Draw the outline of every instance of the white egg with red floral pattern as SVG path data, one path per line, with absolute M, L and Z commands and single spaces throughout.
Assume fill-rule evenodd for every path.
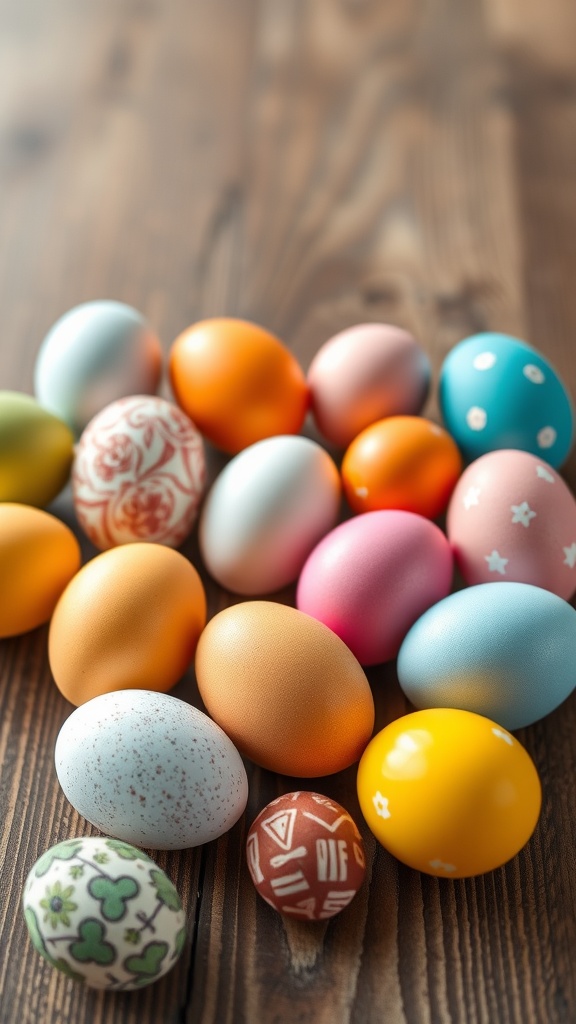
M 186 936 L 186 920 L 178 892 L 163 870 L 142 851 L 124 842 L 103 836 L 68 839 L 47 850 L 31 869 L 24 887 L 23 910 L 31 941 L 37 952 L 55 968 L 74 980 L 93 988 L 121 991 L 137 989 L 156 981 L 174 966 L 184 947 Z

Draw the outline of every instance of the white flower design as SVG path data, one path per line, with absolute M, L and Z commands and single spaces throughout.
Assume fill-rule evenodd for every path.
M 557 437 L 557 432 L 552 426 L 546 426 L 539 431 L 537 435 L 537 443 L 540 448 L 546 449 L 553 446 Z

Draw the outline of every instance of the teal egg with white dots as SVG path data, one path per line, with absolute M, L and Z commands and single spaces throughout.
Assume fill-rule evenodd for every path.
M 440 406 L 444 424 L 469 462 L 492 450 L 501 449 L 519 449 L 538 455 L 557 468 L 567 459 L 573 440 L 573 409 L 568 390 L 550 364 L 541 354 L 521 340 L 500 333 L 486 332 L 469 337 L 454 347 L 446 357 L 441 370 L 439 390 Z
M 31 941 L 37 952 L 55 968 L 73 980 L 94 988 L 122 991 L 137 989 L 156 981 L 174 966 L 184 947 L 186 936 L 185 915 L 178 892 L 163 870 L 142 851 L 123 841 L 106 837 L 83 837 L 64 841 L 47 850 L 31 869 L 24 887 L 23 910 Z

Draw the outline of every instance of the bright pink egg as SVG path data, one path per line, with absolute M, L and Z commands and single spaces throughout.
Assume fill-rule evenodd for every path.
M 460 570 L 467 584 L 504 581 L 528 583 L 548 590 L 567 600 L 576 590 L 576 502 L 570 490 L 556 471 L 536 456 L 519 450 L 496 450 L 472 462 L 460 479 L 450 501 L 447 520 L 447 532 Z
M 385 510 L 358 515 L 335 528 L 313 550 L 304 566 L 298 584 L 296 602 L 299 609 L 321 621 L 339 635 L 363 665 L 377 664 L 394 658 L 408 630 L 428 608 L 448 595 L 452 579 L 453 561 L 448 541 L 440 529 L 427 519 L 407 511 Z

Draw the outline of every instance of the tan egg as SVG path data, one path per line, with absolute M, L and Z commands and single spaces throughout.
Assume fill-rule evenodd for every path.
M 253 601 L 227 608 L 211 620 L 201 636 L 196 653 L 196 674 L 201 695 L 208 711 L 242 753 L 258 764 L 273 771 L 298 777 L 316 777 L 340 771 L 359 759 L 372 734 L 374 722 L 374 704 L 368 681 L 358 661 L 340 638 L 323 624 L 296 609 L 273 602 Z
M 127 689 L 138 689 L 166 692 L 179 680 L 192 660 L 197 641 L 206 619 L 206 600 L 201 580 L 194 566 L 179 553 L 162 545 L 149 543 L 134 543 L 107 550 L 87 564 L 68 585 L 55 609 L 49 632 L 49 661 L 56 684 L 67 699 L 77 706 L 101 694 Z
M 53 515 L 29 506 L 15 503 L 0 503 L 0 578 L 2 582 L 0 593 L 0 637 L 9 637 L 27 632 L 48 621 L 62 593 L 80 566 L 80 548 L 71 530 Z

